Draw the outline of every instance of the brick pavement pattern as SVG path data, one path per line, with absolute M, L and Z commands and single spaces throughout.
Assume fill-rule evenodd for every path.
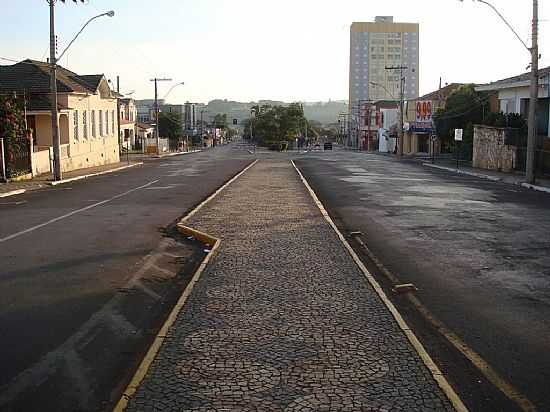
M 194 289 L 136 393 L 129 402 L 127 411 L 451 411 L 452 407 L 387 309 L 320 213 L 290 162 L 267 160 L 258 163 L 199 212 L 188 224 L 222 239 L 221 249 Z

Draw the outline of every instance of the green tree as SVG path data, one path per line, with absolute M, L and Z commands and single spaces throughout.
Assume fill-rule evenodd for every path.
M 444 150 L 449 151 L 453 150 L 455 144 L 454 139 L 454 129 L 463 129 L 464 131 L 461 147 L 461 157 L 467 159 L 471 159 L 472 155 L 473 141 L 473 124 L 483 124 L 485 115 L 488 110 L 488 94 L 476 92 L 474 84 L 468 84 L 457 89 L 447 97 L 445 108 L 437 110 L 433 117 L 438 135 L 442 142 L 442 146 Z
M 4 138 L 5 150 L 5 154 L 8 161 L 6 165 L 7 176 L 12 177 L 17 175 L 18 171 L 11 169 L 12 165 L 11 162 L 15 156 L 28 149 L 27 133 L 22 100 L 14 96 L 0 96 L 0 137 Z
M 214 118 L 214 123 L 215 127 L 219 128 L 224 129 L 228 127 L 227 114 L 223 113 L 225 114 L 218 113 L 220 114 L 216 114 Z
M 168 113 L 161 112 L 159 115 L 159 135 L 167 138 L 171 140 L 175 140 L 183 136 L 183 122 L 180 114 L 174 113 Z
M 252 120 L 253 135 L 254 139 L 260 144 L 266 146 L 292 141 L 305 130 L 307 122 L 304 116 L 303 108 L 300 103 L 293 103 L 286 106 L 279 105 L 273 106 L 269 105 L 255 106 L 251 109 L 256 113 L 253 119 L 244 122 L 245 129 L 244 133 L 248 138 L 250 135 L 250 124 Z

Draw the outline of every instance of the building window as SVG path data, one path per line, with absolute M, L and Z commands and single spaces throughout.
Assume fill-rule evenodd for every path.
M 114 111 L 115 110 L 111 111 L 111 132 L 113 136 L 115 133 L 115 120 Z
M 105 110 L 105 136 L 109 136 L 109 121 L 108 110 Z
M 82 115 L 83 127 L 83 137 L 84 139 L 88 139 L 88 130 L 87 115 L 87 111 L 83 111 Z
M 102 136 L 103 136 L 104 129 L 103 128 L 103 111 L 101 110 L 100 109 L 98 114 L 99 120 L 99 135 Z
M 78 110 L 75 110 L 73 114 L 74 126 L 74 138 L 77 139 L 79 138 L 79 125 Z
M 91 116 L 92 138 L 95 138 L 96 136 L 96 123 L 95 114 L 95 110 L 92 110 L 91 112 Z

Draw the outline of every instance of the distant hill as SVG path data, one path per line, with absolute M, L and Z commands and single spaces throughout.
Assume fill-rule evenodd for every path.
M 208 111 L 208 116 L 212 117 L 216 114 L 226 114 L 230 124 L 233 119 L 238 119 L 239 124 L 250 117 L 250 108 L 258 104 L 261 105 L 284 105 L 288 102 L 265 100 L 261 100 L 258 102 L 241 102 L 217 99 L 211 101 L 205 106 L 201 105 L 201 109 Z M 347 102 L 343 101 L 330 101 L 328 102 L 304 102 L 304 111 L 307 118 L 321 123 L 325 125 L 336 122 L 339 114 L 347 111 Z

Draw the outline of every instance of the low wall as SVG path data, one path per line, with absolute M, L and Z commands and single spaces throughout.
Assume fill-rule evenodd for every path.
M 61 162 L 61 167 L 63 172 L 73 171 L 74 170 L 120 162 L 119 153 L 119 149 L 118 142 L 114 139 L 110 139 L 112 144 L 95 144 L 91 151 L 80 150 L 80 153 L 72 148 L 69 152 L 69 157 L 62 157 Z
M 517 163 L 517 147 L 505 144 L 505 134 L 507 129 L 478 125 L 474 125 L 473 150 L 473 155 L 472 164 L 474 168 L 507 172 L 513 171 Z
M 50 156 L 53 156 L 53 153 L 50 153 L 50 148 L 39 150 L 32 153 L 32 172 L 34 176 L 51 172 L 51 161 Z

